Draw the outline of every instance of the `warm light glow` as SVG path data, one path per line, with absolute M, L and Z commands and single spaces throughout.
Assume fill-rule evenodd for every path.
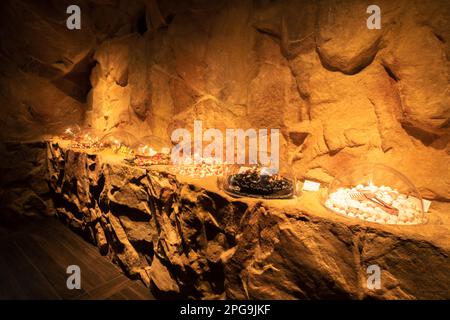
M 407 196 L 395 189 L 387 186 L 381 186 L 379 187 L 370 182 L 366 185 L 358 185 L 352 188 L 338 188 L 335 192 L 331 193 L 325 204 L 328 208 L 338 213 L 351 217 L 355 217 L 364 220 L 386 224 L 415 224 L 422 223 L 422 218 L 420 208 Z

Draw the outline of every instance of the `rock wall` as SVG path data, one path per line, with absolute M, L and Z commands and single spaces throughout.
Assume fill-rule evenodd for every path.
M 34 140 L 61 133 L 69 126 L 83 123 L 88 106 L 88 94 L 91 89 L 90 75 L 95 63 L 93 56 L 100 44 L 112 37 L 137 32 L 139 17 L 145 13 L 145 6 L 137 1 L 98 1 L 82 0 L 78 1 L 58 0 L 35 1 L 29 0 L 7 0 L 0 3 L 0 38 L 2 49 L 0 55 L 0 101 L 1 109 L 0 124 L 2 128 L 0 140 Z M 66 20 L 69 16 L 66 12 L 67 6 L 77 4 L 81 9 L 81 30 L 67 30 Z
M 300 201 L 265 202 L 233 200 L 220 193 L 211 181 L 186 182 L 163 171 L 134 168 L 97 155 L 69 150 L 55 144 L 10 142 L 1 144 L 0 210 L 3 218 L 47 214 L 54 210 L 125 269 L 130 276 L 138 277 L 162 292 L 197 298 L 449 298 L 449 232 L 448 203 L 450 199 L 449 142 L 449 80 L 450 2 L 445 0 L 423 1 L 378 1 L 382 16 L 382 30 L 367 30 L 366 25 L 368 1 L 246 0 L 186 0 L 77 0 L 82 12 L 82 30 L 69 31 L 65 26 L 66 8 L 72 1 L 9 0 L 0 2 L 0 141 L 42 141 L 77 123 L 92 128 L 100 136 L 118 127 L 127 130 L 138 137 L 154 134 L 168 141 L 173 128 L 192 128 L 194 120 L 203 120 L 203 128 L 280 128 L 282 165 L 292 166 L 297 176 L 326 183 L 355 164 L 368 161 L 388 164 L 409 176 L 425 198 L 435 200 L 433 220 L 427 226 L 409 227 L 376 226 L 333 216 L 322 208 L 315 196 L 304 196 Z M 364 285 L 366 265 L 377 263 L 383 268 L 383 289 L 369 292 Z
M 450 273 L 450 223 L 448 203 L 433 202 L 428 224 L 413 226 L 393 226 L 376 224 L 339 216 L 326 210 L 319 202 L 320 193 L 305 193 L 301 197 L 289 200 L 276 200 L 236 199 L 229 197 L 218 189 L 215 177 L 191 179 L 171 174 L 163 167 L 148 169 L 126 165 L 120 157 L 103 152 L 99 154 L 70 149 L 64 141 L 48 142 L 48 156 L 49 179 L 58 216 L 98 246 L 99 250 L 120 265 L 129 276 L 139 278 L 154 290 L 158 297 L 186 297 L 200 299 L 343 299 L 449 299 Z M 367 267 L 375 264 L 381 268 L 381 288 L 373 291 L 367 288 Z
M 82 30 L 70 31 L 65 28 L 65 10 L 70 1 L 18 1 L 2 1 L 0 37 L 2 45 L 0 91 L 2 140 L 38 138 L 59 133 L 75 123 L 91 126 L 101 135 L 115 128 L 124 128 L 138 137 L 153 134 L 168 140 L 173 129 L 180 127 L 191 128 L 194 120 L 203 120 L 204 128 L 281 128 L 281 151 L 283 162 L 292 166 L 298 177 L 327 182 L 354 164 L 366 161 L 385 163 L 397 168 L 411 178 L 426 198 L 449 201 L 450 177 L 448 168 L 449 112 L 449 27 L 450 5 L 448 1 L 380 1 L 382 30 L 369 30 L 366 26 L 368 1 L 357 0 L 343 1 L 332 0 L 228 1 L 158 1 L 86 0 L 78 1 L 82 11 Z
M 0 223 L 13 223 L 18 220 L 51 215 L 55 215 L 51 192 L 48 183 L 47 152 L 47 146 L 45 142 L 22 143 L 0 143 Z

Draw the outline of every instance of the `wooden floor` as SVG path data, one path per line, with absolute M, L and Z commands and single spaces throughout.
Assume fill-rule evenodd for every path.
M 150 291 L 140 281 L 132 281 L 123 274 L 120 269 L 99 253 L 96 247 L 90 244 L 54 218 L 48 218 L 35 221 L 6 226 L 0 224 L 0 299 L 115 299 L 134 299 L 154 299 Z M 69 290 L 65 284 L 69 276 L 66 272 L 68 265 L 79 265 L 81 272 L 81 289 Z

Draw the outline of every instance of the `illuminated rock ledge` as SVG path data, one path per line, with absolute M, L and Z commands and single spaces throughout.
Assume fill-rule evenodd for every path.
M 305 194 L 296 199 L 261 201 L 254 199 L 232 199 L 218 189 L 214 178 L 195 180 L 177 177 L 157 168 L 149 170 L 128 165 L 113 155 L 87 153 L 68 149 L 63 142 L 48 142 L 47 147 L 48 166 L 54 202 L 58 215 L 83 234 L 122 267 L 128 275 L 141 278 L 147 285 L 177 296 L 198 298 L 269 299 L 340 298 L 421 299 L 450 298 L 450 221 L 449 204 L 433 202 L 428 224 L 415 226 L 394 226 L 374 224 L 335 215 L 321 206 L 318 193 Z M 381 290 L 367 290 L 367 266 L 376 264 L 381 268 Z

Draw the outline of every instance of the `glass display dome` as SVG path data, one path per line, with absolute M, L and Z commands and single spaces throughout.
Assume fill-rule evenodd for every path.
M 272 169 L 272 168 L 259 165 L 235 165 L 230 168 L 228 173 L 221 182 L 221 186 L 224 192 L 235 197 L 248 197 L 270 199 L 288 199 L 294 197 L 297 193 L 296 180 L 292 170 L 287 166 L 280 169 Z
M 135 144 L 131 146 L 135 156 L 134 163 L 141 166 L 150 165 L 167 165 L 170 163 L 171 147 L 170 145 L 160 138 L 155 136 L 150 135 L 140 138 Z
M 85 129 L 80 129 L 78 133 L 70 140 L 72 140 L 70 146 L 71 148 L 88 149 L 97 149 L 101 147 L 100 144 L 100 140 L 93 129 L 89 128 L 83 128 Z
M 71 140 L 78 136 L 79 135 L 81 131 L 81 127 L 78 125 L 73 125 L 73 126 L 66 128 L 62 135 L 62 138 L 65 139 Z
M 201 141 L 194 141 L 183 144 L 174 146 L 172 149 L 171 158 L 172 164 L 171 171 L 176 174 L 183 176 L 187 176 L 191 178 L 201 178 L 213 176 L 219 177 L 223 176 L 227 169 L 226 163 L 223 159 L 225 154 L 220 154 L 220 151 L 206 149 L 209 143 Z M 201 145 L 203 155 L 197 152 L 195 146 Z M 204 154 L 209 154 L 205 156 Z
M 259 132 L 251 137 L 246 137 L 245 140 L 241 139 L 237 139 L 236 144 L 235 165 L 231 166 L 226 175 L 219 183 L 223 191 L 232 196 L 239 197 L 249 197 L 271 199 L 286 199 L 294 197 L 297 193 L 296 179 L 292 167 L 285 163 L 280 163 L 280 156 L 279 141 L 272 139 L 277 137 L 263 132 Z
M 135 144 L 137 140 L 135 136 L 124 130 L 119 129 L 111 132 L 102 137 L 100 141 L 100 146 L 103 148 L 109 148 L 115 152 L 115 153 L 119 153 L 123 154 L 128 155 L 133 153 L 133 150 L 129 147 Z
M 369 164 L 355 167 L 340 175 L 333 180 L 328 187 L 328 189 L 322 200 L 323 205 L 330 210 L 336 213 L 350 217 L 383 224 L 395 224 L 408 225 L 425 223 L 428 219 L 425 215 L 421 194 L 409 179 L 399 172 L 391 167 L 380 164 Z

